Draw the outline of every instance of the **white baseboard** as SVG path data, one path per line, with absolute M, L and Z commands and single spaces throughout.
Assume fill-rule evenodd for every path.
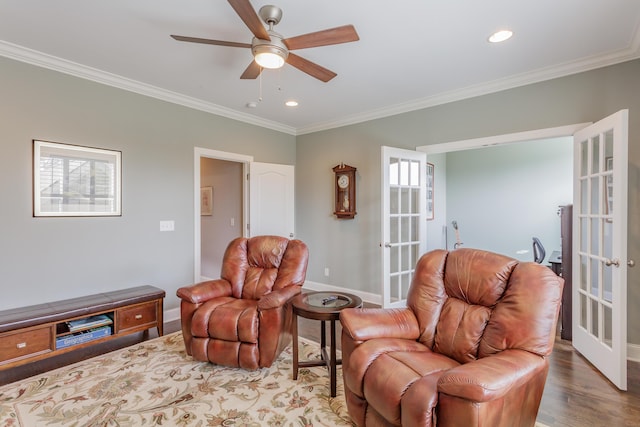
M 163 323 L 166 323 L 177 320 L 180 320 L 180 307 L 172 309 L 166 310 L 163 313 Z
M 303 290 L 323 291 L 328 292 L 334 291 L 335 292 L 343 292 L 348 293 L 359 296 L 364 302 L 381 305 L 382 301 L 381 295 L 352 289 L 335 286 L 322 283 L 309 281 L 305 281 L 303 286 Z
M 636 362 L 640 362 L 640 345 L 636 344 L 628 344 L 627 347 L 627 360 L 630 361 Z

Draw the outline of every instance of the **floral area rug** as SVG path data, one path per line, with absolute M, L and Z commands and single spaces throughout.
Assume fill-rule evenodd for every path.
M 195 361 L 185 353 L 181 333 L 177 332 L 55 370 L 42 375 L 0 387 L 0 427 L 17 426 L 25 427 L 59 425 L 64 426 L 250 426 L 352 426 L 345 404 L 341 376 L 338 380 L 338 395 L 334 398 L 330 398 L 328 373 L 324 367 L 300 368 L 297 381 L 292 381 L 292 361 L 291 346 L 286 349 L 271 367 L 253 371 L 224 367 Z M 319 345 L 300 339 L 300 360 L 319 358 Z
M 330 398 L 328 373 L 324 367 L 300 368 L 297 382 L 292 379 L 292 348 L 288 347 L 271 367 L 255 371 L 224 367 L 195 361 L 185 353 L 181 333 L 177 332 L 52 371 L 45 374 L 0 387 L 0 427 L 31 427 L 56 425 L 73 427 L 140 426 L 239 426 L 326 427 L 353 426 L 345 407 L 341 370 L 338 370 L 337 397 Z M 300 360 L 320 359 L 318 344 L 300 339 Z M 540 423 L 536 423 L 536 427 L 546 427 Z

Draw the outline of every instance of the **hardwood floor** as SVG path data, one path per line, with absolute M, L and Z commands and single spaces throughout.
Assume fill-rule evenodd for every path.
M 573 349 L 570 342 L 558 338 L 553 353 L 550 358 L 550 371 L 543 396 L 538 419 L 550 427 L 605 427 L 640 426 L 640 363 L 628 362 L 628 391 L 624 392 L 619 391 Z M 70 353 L 46 361 L 29 364 L 0 373 L 0 385 L 20 380 L 66 364 L 73 363 L 98 354 L 137 343 L 147 338 L 140 333 L 116 340 L 107 347 L 97 346 L 79 354 Z M 319 342 L 320 326 L 318 321 L 299 318 L 299 332 L 301 336 Z M 179 320 L 164 324 L 165 335 L 180 330 Z M 155 330 L 150 330 L 149 338 L 157 337 Z M 341 332 L 338 324 L 337 330 L 338 338 Z

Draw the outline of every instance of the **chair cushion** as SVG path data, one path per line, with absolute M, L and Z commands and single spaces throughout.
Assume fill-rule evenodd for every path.
M 200 307 L 194 313 L 191 328 L 192 335 L 195 337 L 203 337 L 228 341 L 239 341 L 249 343 L 257 343 L 258 337 L 259 320 L 256 300 L 237 299 L 232 297 L 220 297 L 208 301 Z
M 428 347 L 416 342 L 407 347 L 407 340 L 397 339 L 380 339 L 366 342 L 354 349 L 350 359 L 351 363 L 360 360 L 369 360 L 369 366 L 363 370 L 362 392 L 371 407 L 393 425 L 430 425 L 433 411 L 437 404 L 437 382 L 442 373 L 460 364 L 443 355 L 432 352 Z

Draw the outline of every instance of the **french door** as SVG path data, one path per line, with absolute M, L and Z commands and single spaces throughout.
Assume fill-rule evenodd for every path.
M 406 306 L 406 300 L 416 263 L 426 248 L 426 153 L 382 146 L 382 239 L 381 243 L 382 253 L 383 300 L 381 305 L 385 308 Z
M 574 163 L 573 278 L 572 300 L 573 308 L 573 346 L 621 390 L 627 390 L 627 267 L 634 264 L 627 259 L 628 110 L 622 110 L 574 134 Z

